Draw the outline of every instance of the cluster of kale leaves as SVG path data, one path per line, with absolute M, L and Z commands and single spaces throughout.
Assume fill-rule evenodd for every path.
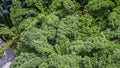
M 9 0 L 1 0 L 0 3 L 0 36 L 5 42 L 1 48 L 0 53 L 0 55 L 2 55 L 5 49 L 9 47 L 14 47 L 14 53 L 16 57 L 14 61 L 11 66 L 11 68 L 119 68 L 120 66 L 120 34 L 120 0 L 13 0 L 15 1 Z

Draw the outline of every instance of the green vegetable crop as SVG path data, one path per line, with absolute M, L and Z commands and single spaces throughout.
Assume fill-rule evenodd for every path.
M 11 65 L 10 68 L 120 68 L 120 0 L 14 0 L 10 9 L 10 19 L 13 24 L 12 28 L 4 27 L 0 27 L 0 37 L 9 36 L 9 40 L 6 40 L 6 44 L 9 42 L 13 44 L 9 45 L 12 47 L 14 44 L 12 43 L 16 43 L 16 47 L 13 51 L 15 55 L 15 59 Z M 3 46 L 5 47 L 1 48 L 0 53 L 2 53 L 4 49 L 10 46 L 6 45 Z M 3 30 L 7 30 L 7 32 L 5 31 Z

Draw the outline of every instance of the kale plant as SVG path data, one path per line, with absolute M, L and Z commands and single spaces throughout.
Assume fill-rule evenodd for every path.
M 10 9 L 10 19 L 13 25 L 12 28 L 6 27 L 0 27 L 1 31 L 0 30 L 0 34 L 6 36 L 7 34 L 9 41 L 9 43 L 12 43 L 11 45 L 16 45 L 16 48 L 13 49 L 16 58 L 15 59 L 12 64 L 10 68 L 119 68 L 120 66 L 120 35 L 120 12 L 119 0 L 67 0 L 14 0 Z M 6 46 L 9 47 L 7 44 L 3 49 L 4 50 Z M 14 41 L 15 44 L 13 44 L 13 41 Z

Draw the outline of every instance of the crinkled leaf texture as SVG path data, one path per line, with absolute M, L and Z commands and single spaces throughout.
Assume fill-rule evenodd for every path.
M 21 53 L 21 55 L 15 58 L 15 60 L 11 66 L 9 67 L 12 68 L 35 68 L 39 65 L 37 64 L 40 64 L 41 60 L 42 59 L 34 54 L 30 53 Z

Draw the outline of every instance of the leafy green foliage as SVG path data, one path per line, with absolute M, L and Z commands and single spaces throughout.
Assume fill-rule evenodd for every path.
M 119 22 L 120 15 L 119 17 L 120 14 L 119 13 L 120 7 L 115 7 L 117 8 L 114 8 L 112 12 L 109 14 L 108 19 L 109 22 L 108 23 L 109 28 L 106 28 L 108 29 L 104 32 L 109 39 L 113 41 L 120 41 L 120 20 Z
M 79 63 L 81 58 L 79 56 L 71 55 L 65 55 L 61 56 L 61 55 L 52 54 L 47 58 L 49 59 L 44 60 L 39 66 L 39 68 L 79 68 Z
M 31 21 L 27 19 L 23 21 L 23 23 L 21 23 L 22 18 L 20 18 L 21 16 L 24 15 L 23 13 L 22 15 L 20 13 L 22 13 L 22 9 L 21 9 L 21 12 L 20 13 L 18 13 L 18 11 L 20 11 L 20 9 L 19 10 L 16 10 L 17 11 L 17 13 L 15 14 L 15 11 L 13 10 L 14 8 L 22 8 L 21 5 L 19 5 L 20 3 L 19 1 L 16 1 L 16 2 L 14 1 L 12 6 L 14 6 L 14 7 L 13 7 L 10 9 L 12 3 L 12 1 L 10 0 L 10 1 L 7 1 L 7 0 L 2 0 L 2 2 L 0 2 L 0 8 L 2 9 L 0 10 L 1 12 L 0 12 L 0 16 L 2 14 L 2 18 L 0 17 L 0 19 L 1 21 L 0 21 L 0 25 L 4 25 L 2 27 L 0 27 L 0 38 L 2 38 L 6 43 L 9 43 L 9 39 L 11 41 L 11 43 L 7 45 L 5 45 L 3 44 L 4 48 L 3 49 L 1 48 L 1 51 L 2 53 L 0 53 L 1 56 L 6 48 L 10 46 L 13 46 L 14 45 L 16 46 L 16 44 L 19 41 L 19 36 L 20 36 L 20 34 L 23 31 L 27 29 L 30 29 L 33 25 L 35 25 L 36 22 L 37 22 L 37 19 L 34 18 L 31 18 L 31 19 L 33 22 L 28 23 L 27 21 Z M 32 15 L 34 15 L 34 13 L 31 13 L 30 15 L 28 15 L 23 18 L 26 18 Z M 26 10 L 26 13 L 25 14 L 31 12 L 31 10 L 29 11 Z M 2 13 L 4 11 L 4 12 L 8 12 L 5 16 L 4 13 Z M 14 6 L 14 5 L 19 5 L 19 7 Z M 3 21 L 2 19 L 4 19 Z M 27 26 L 28 28 L 26 28 Z M 15 4 L 14 3 L 15 2 Z M 11 12 L 9 13 L 9 12 Z M 10 5 L 9 4 L 10 4 Z M 10 10 L 9 9 L 10 9 Z M 21 15 L 21 16 L 20 16 Z M 30 23 L 31 23 L 31 24 Z M 30 24 L 30 25 L 29 24 Z M 29 26 L 28 25 L 29 25 Z
M 13 25 L 13 24 L 10 19 L 10 14 L 9 16 L 10 11 L 9 10 L 12 4 L 12 0 L 1 0 L 0 3 L 0 26 L 8 26 L 10 29 Z
M 85 10 L 83 11 L 88 12 L 91 14 L 95 17 L 106 17 L 111 10 L 110 8 L 114 7 L 114 2 L 113 2 L 110 0 L 89 0 L 88 4 L 86 5 L 85 6 Z
M 12 32 L 13 29 L 15 32 L 14 28 L 10 29 L 7 27 L 1 27 L 0 30 L 0 36 L 3 36 L 3 38 L 7 37 L 7 40 L 5 44 L 1 44 L 2 48 L 1 46 L 0 50 L 1 48 L 0 53 L 0 58 L 2 56 L 5 50 L 13 44 L 14 44 L 15 41 L 16 43 L 17 35 L 17 34 Z M 5 38 L 4 40 L 6 40 Z
M 32 54 L 26 53 L 21 53 L 21 55 L 17 57 L 16 58 L 14 62 L 11 66 L 11 68 L 33 68 L 37 67 L 40 62 L 41 62 L 41 58 L 37 57 L 36 55 L 31 53 Z M 21 59 L 22 59 L 22 60 L 21 61 Z M 22 63 L 22 64 L 21 65 L 21 63 Z
M 120 4 L 120 0 L 114 0 L 118 7 Z
M 86 6 L 86 9 L 89 11 L 94 11 L 99 10 L 103 8 L 106 8 L 114 6 L 114 3 L 110 0 L 98 0 L 100 1 L 96 0 L 90 0 Z
M 14 48 L 14 53 L 16 57 L 15 61 L 12 63 L 11 68 L 119 68 L 120 60 L 120 29 L 120 15 L 119 11 L 120 9 L 119 5 L 116 5 L 116 1 L 114 0 L 14 0 L 13 4 L 10 10 L 11 11 L 10 16 L 10 18 L 12 22 L 15 26 L 10 29 L 9 29 L 5 27 L 1 28 L 1 30 L 0 35 L 4 35 L 10 36 L 10 40 L 14 40 L 17 44 L 17 46 L 15 50 Z M 4 49 L 4 46 L 2 51 L 1 49 L 0 53 L 2 53 Z M 3 31 L 7 29 L 7 32 Z M 35 54 L 30 54 L 33 53 Z

